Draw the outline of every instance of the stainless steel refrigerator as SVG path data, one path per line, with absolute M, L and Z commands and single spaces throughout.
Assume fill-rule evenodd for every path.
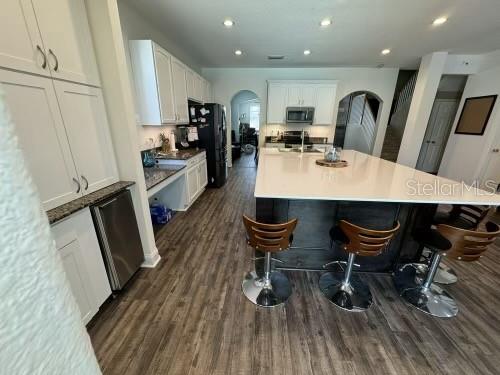
M 101 248 L 112 290 L 121 290 L 127 282 L 140 267 L 144 259 L 143 251 L 136 219 L 131 196 L 130 191 L 126 190 L 97 205 L 92 207 L 92 212 Z

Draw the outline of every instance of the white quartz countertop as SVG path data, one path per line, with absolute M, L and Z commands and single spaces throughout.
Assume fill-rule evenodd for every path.
M 486 205 L 500 205 L 500 195 L 467 186 L 458 182 L 426 173 L 398 164 L 352 150 L 344 150 L 341 157 L 350 164 L 344 168 L 332 168 L 316 165 L 314 160 L 323 158 L 323 154 L 311 153 L 280 152 L 275 148 L 261 148 L 260 153 L 255 192 L 255 198 L 309 199 L 315 200 L 369 201 L 382 202 L 467 204 Z

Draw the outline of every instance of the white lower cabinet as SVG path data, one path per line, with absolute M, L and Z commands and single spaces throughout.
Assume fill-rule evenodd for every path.
M 190 168 L 189 168 L 186 173 L 187 188 L 188 202 L 190 203 L 194 200 L 199 191 L 199 168 L 198 166 L 194 166 Z
M 199 165 L 199 178 L 200 188 L 202 189 L 206 187 L 208 183 L 208 177 L 207 164 L 206 159 L 205 159 L 201 161 Z
M 56 243 L 70 287 L 81 313 L 83 323 L 87 324 L 98 311 L 100 307 L 111 294 L 111 290 L 89 208 L 86 208 L 57 223 L 52 226 L 52 233 Z

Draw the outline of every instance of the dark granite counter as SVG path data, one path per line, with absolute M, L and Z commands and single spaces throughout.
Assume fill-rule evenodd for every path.
M 109 186 L 72 201 L 50 210 L 47 213 L 50 225 L 80 210 L 89 206 L 94 205 L 103 201 L 115 194 L 122 191 L 135 184 L 135 182 L 125 181 L 120 181 Z
M 194 148 L 190 149 L 187 149 L 179 150 L 176 152 L 170 152 L 166 154 L 161 154 L 157 155 L 156 159 L 177 160 L 186 160 L 191 158 L 205 151 L 204 149 Z
M 175 174 L 181 170 L 185 168 L 185 166 L 180 166 L 179 168 L 158 166 L 148 168 L 144 168 L 144 173 L 146 184 L 147 191 L 148 190 L 159 184 Z

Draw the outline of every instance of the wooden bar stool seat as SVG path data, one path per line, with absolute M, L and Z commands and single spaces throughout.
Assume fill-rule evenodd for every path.
M 243 220 L 247 233 L 248 244 L 256 250 L 264 253 L 264 273 L 260 277 L 255 270 L 248 273 L 242 283 L 242 290 L 246 297 L 253 303 L 262 307 L 273 307 L 282 304 L 288 299 L 291 294 L 291 286 L 287 277 L 282 273 L 271 269 L 272 253 L 288 250 L 290 246 L 293 232 L 297 224 L 297 218 L 282 224 L 269 224 L 259 223 L 243 215 Z
M 394 282 L 400 294 L 407 302 L 421 311 L 436 317 L 450 318 L 458 315 L 458 308 L 453 298 L 444 290 L 433 282 L 438 271 L 442 256 L 461 261 L 477 261 L 488 247 L 500 234 L 500 227 L 489 221 L 486 225 L 486 231 L 476 230 L 468 230 L 443 224 L 438 224 L 436 229 L 430 229 L 418 231 L 414 234 L 415 239 L 432 251 L 431 264 L 424 278 L 420 276 L 414 264 L 405 264 L 394 273 Z
M 486 217 L 490 209 L 490 206 L 472 205 L 454 205 L 450 211 L 444 212 L 439 212 L 433 217 L 433 225 L 443 224 L 458 228 L 470 230 L 476 230 Z M 446 285 L 456 283 L 458 279 L 455 271 L 450 267 L 442 262 L 441 262 L 434 278 L 435 283 Z M 422 278 L 426 276 L 432 257 L 432 252 L 425 250 L 424 251 L 423 255 L 427 262 L 427 264 L 423 264 L 419 267 L 418 272 Z
M 319 281 L 320 290 L 329 301 L 341 308 L 350 311 L 363 311 L 369 308 L 372 303 L 372 296 L 369 287 L 357 275 L 353 275 L 352 272 L 356 256 L 377 256 L 383 252 L 400 227 L 399 221 L 391 230 L 374 230 L 368 229 L 355 225 L 342 219 L 337 226 L 330 231 L 332 241 L 340 243 L 342 247 L 349 255 L 344 274 L 329 272 L 322 275 Z M 336 261 L 330 263 L 342 263 Z

